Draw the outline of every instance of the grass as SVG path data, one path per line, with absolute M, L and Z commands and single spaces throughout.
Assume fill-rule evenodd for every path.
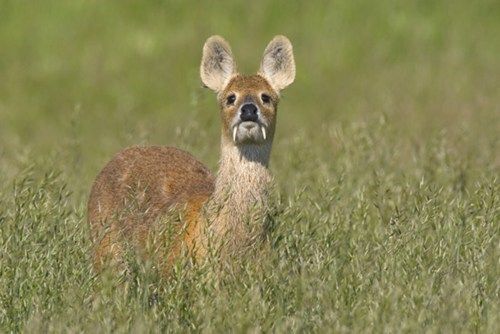
M 201 3 L 193 1 L 118 2 L 60 1 L 29 2 L 0 0 L 0 331 L 5 332 L 109 332 L 252 331 L 275 332 L 498 332 L 500 328 L 500 210 L 499 159 L 500 7 L 496 1 L 419 1 L 412 4 L 392 1 L 238 2 Z M 111 275 L 95 276 L 91 267 L 89 231 L 85 219 L 86 198 L 95 174 L 116 151 L 131 144 L 165 144 L 187 149 L 215 171 L 218 157 L 219 123 L 214 95 L 200 87 L 198 68 L 203 40 L 215 32 L 229 39 L 243 72 L 255 71 L 264 47 L 274 34 L 286 34 L 294 44 L 297 66 L 297 81 L 283 93 L 271 163 L 278 190 L 277 210 L 267 252 L 251 259 L 234 259 L 233 269 L 221 274 L 209 263 L 195 268 L 179 262 L 170 280 L 161 280 L 144 264 L 137 265 L 127 280 Z

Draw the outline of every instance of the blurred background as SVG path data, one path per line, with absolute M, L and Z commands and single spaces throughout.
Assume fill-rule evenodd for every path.
M 250 1 L 58 1 L 49 0 L 41 2 L 0 0 L 0 166 L 5 181 L 29 163 L 48 164 L 66 173 L 72 189 L 83 196 L 97 172 L 117 150 L 132 144 L 151 144 L 174 145 L 189 150 L 215 170 L 217 164 L 219 140 L 219 116 L 214 94 L 200 85 L 199 68 L 202 45 L 211 34 L 220 34 L 230 42 L 241 72 L 252 73 L 257 70 L 264 47 L 275 34 L 283 34 L 289 37 L 294 46 L 297 68 L 296 82 L 283 92 L 273 159 L 280 168 L 286 167 L 294 158 L 287 158 L 299 149 L 297 145 L 322 152 L 314 158 L 327 165 L 335 153 L 336 141 L 332 133 L 345 126 L 383 122 L 393 134 L 390 138 L 415 146 L 425 143 L 432 135 L 444 133 L 452 142 L 466 134 L 470 140 L 464 140 L 462 150 L 472 151 L 487 146 L 489 159 L 497 147 L 500 97 L 500 3 L 494 0 L 472 1 Z M 283 169 L 279 180 L 282 184 L 290 180 Z
M 500 0 L 340 1 L 192 1 L 0 0 L 0 332 L 180 332 L 201 330 L 247 332 L 499 332 L 500 185 Z M 119 150 L 130 145 L 173 145 L 189 151 L 215 171 L 219 157 L 220 123 L 215 95 L 200 84 L 199 71 L 203 42 L 214 33 L 229 40 L 242 73 L 256 72 L 264 49 L 275 34 L 287 35 L 293 44 L 297 69 L 296 81 L 282 93 L 271 165 L 279 191 L 267 251 L 249 261 L 233 259 L 242 269 L 234 271 L 234 280 L 208 268 L 186 271 L 179 265 L 173 278 L 161 284 L 143 267 L 133 267 L 126 284 L 94 275 L 85 206 L 92 181 L 107 161 Z M 148 292 L 158 288 L 158 299 Z M 152 308 L 151 296 L 159 303 Z

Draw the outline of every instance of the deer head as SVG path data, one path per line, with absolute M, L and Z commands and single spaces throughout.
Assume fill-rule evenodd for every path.
M 200 71 L 201 78 L 205 86 L 216 92 L 220 109 L 222 124 L 222 135 L 223 143 L 231 144 L 237 146 L 259 146 L 272 143 L 274 135 L 277 109 L 281 90 L 293 82 L 295 77 L 295 65 L 291 43 L 285 36 L 275 36 L 265 49 L 259 71 L 253 75 L 243 75 L 238 73 L 231 49 L 228 43 L 221 36 L 212 36 L 206 42 L 203 48 L 203 53 Z

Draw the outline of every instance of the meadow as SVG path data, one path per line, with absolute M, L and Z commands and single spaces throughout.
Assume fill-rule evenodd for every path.
M 472 1 L 247 1 L 45 1 L 41 2 L 0 0 L 0 332 L 356 332 L 498 333 L 500 329 L 500 3 L 494 0 Z M 199 72 L 202 44 L 212 34 L 220 34 L 230 42 L 242 73 L 256 72 L 266 43 L 276 34 L 288 35 L 294 46 L 297 74 L 295 82 L 283 92 L 271 162 L 277 194 L 265 252 L 254 257 L 232 259 L 232 270 L 219 271 L 210 263 L 193 266 L 188 261 L 178 263 L 169 279 L 158 278 L 145 263 L 137 263 L 126 278 L 111 274 L 96 275 L 92 268 L 90 235 L 86 220 L 86 200 L 93 180 L 103 165 L 118 151 L 126 146 L 155 144 L 175 146 L 187 150 L 216 171 L 219 153 L 220 125 L 215 95 L 200 85 Z

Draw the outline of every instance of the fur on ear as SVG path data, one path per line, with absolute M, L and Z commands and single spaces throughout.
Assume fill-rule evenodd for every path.
M 216 92 L 222 91 L 229 81 L 232 75 L 236 73 L 236 65 L 229 44 L 220 36 L 214 35 L 207 39 L 204 45 L 202 59 L 200 69 L 200 76 L 204 85 Z
M 278 92 L 285 88 L 293 82 L 295 78 L 295 64 L 292 45 L 288 38 L 281 35 L 279 35 L 274 37 L 265 49 L 259 72 L 259 74 L 266 78 L 274 89 Z

